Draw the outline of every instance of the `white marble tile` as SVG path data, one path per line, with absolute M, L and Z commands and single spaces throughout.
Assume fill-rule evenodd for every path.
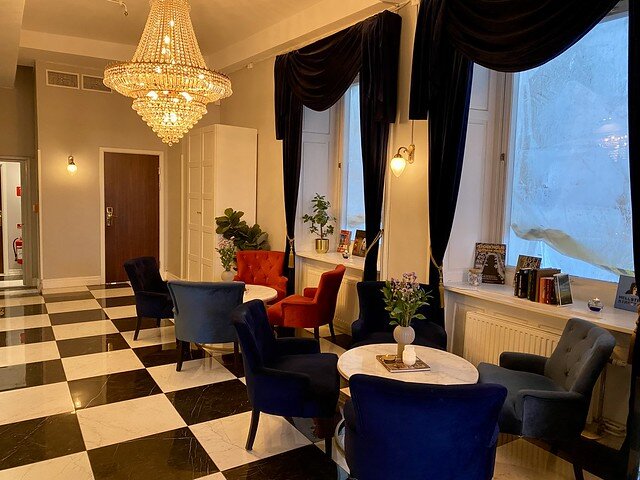
M 144 368 L 142 363 L 132 349 L 118 350 L 93 354 L 64 358 L 62 360 L 67 380 L 73 380 L 134 370 Z
M 135 305 L 129 305 L 125 306 L 122 306 L 105 308 L 104 311 L 110 319 L 115 319 L 132 317 L 136 317 L 136 309 Z
M 134 331 L 121 332 L 122 335 L 131 347 L 136 348 L 146 346 L 175 342 L 175 327 L 172 325 L 163 327 L 147 329 L 141 329 L 139 333 L 138 340 L 133 340 Z
M 95 299 L 110 298 L 126 296 L 130 296 L 135 295 L 131 287 L 122 287 L 124 288 L 104 289 L 98 289 L 90 290 Z
M 0 298 L 0 307 L 22 306 L 25 305 L 32 305 L 45 303 L 43 297 L 38 295 L 25 297 L 7 298 Z
M 0 367 L 28 363 L 50 360 L 60 358 L 59 352 L 55 341 L 44 342 L 12 346 L 0 348 Z
M 93 480 L 94 478 L 87 452 L 76 453 L 14 468 L 0 471 L 0 480 Z
M 30 419 L 38 418 L 61 413 L 73 412 L 74 408 L 67 382 L 56 383 L 8 391 L 0 393 L 0 425 L 4 425 Z
M 84 322 L 69 324 L 55 325 L 52 327 L 56 340 L 60 340 L 109 334 L 120 332 L 110 320 L 97 320 L 95 321 Z
M 43 289 L 42 292 L 43 295 L 60 294 L 64 293 L 68 293 L 85 292 L 89 289 L 85 286 L 77 286 L 75 287 L 62 287 Z
M 47 305 L 47 312 L 51 314 L 54 313 L 62 313 L 85 310 L 102 309 L 101 305 L 94 299 L 86 299 L 84 300 L 78 300 L 68 301 L 49 303 Z
M 31 315 L 15 317 L 7 317 L 0 319 L 0 331 L 20 330 L 20 329 L 44 327 L 51 325 L 48 314 L 37 314 L 35 315 Z
M 197 480 L 226 480 L 226 477 L 220 472 L 215 473 L 204 477 L 199 477 L 199 479 Z
M 307 445 L 312 443 L 293 426 L 281 417 L 265 414 L 261 414 L 255 442 L 252 452 L 244 449 L 250 422 L 251 412 L 246 412 L 241 414 L 231 416 L 191 426 L 191 430 L 217 466 L 223 471 L 232 468 Z
M 76 412 L 87 450 L 92 449 L 183 427 L 185 423 L 164 394 L 161 394 L 84 409 Z
M 347 472 L 349 472 L 349 468 L 346 462 L 346 460 L 340 449 L 335 445 L 335 439 L 334 442 L 331 453 L 332 460 L 336 463 Z M 319 448 L 323 452 L 325 452 L 325 440 L 320 441 L 315 443 L 315 446 Z
M 235 379 L 235 376 L 218 362 L 208 355 L 203 359 L 197 359 L 184 362 L 180 372 L 176 372 L 176 364 L 171 364 L 148 368 L 148 371 L 164 393 L 168 392 Z
M 345 351 L 345 349 L 325 339 L 321 338 L 319 341 L 320 345 L 320 349 L 322 353 L 333 353 L 340 357 Z

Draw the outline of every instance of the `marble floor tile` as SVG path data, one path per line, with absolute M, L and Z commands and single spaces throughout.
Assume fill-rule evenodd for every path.
M 37 304 L 35 305 L 28 305 L 16 306 L 0 307 L 0 319 L 4 318 L 15 317 L 19 317 L 31 315 L 39 315 L 48 313 L 45 304 Z
M 164 394 L 160 394 L 141 398 L 79 410 L 77 414 L 87 449 L 97 448 L 118 443 L 153 434 L 185 427 L 185 423 Z
M 12 390 L 66 381 L 65 372 L 61 360 L 57 359 L 42 362 L 38 362 L 0 367 L 0 391 Z
M 226 477 L 220 472 L 219 472 L 203 477 L 201 477 L 197 480 L 226 480 Z
M 87 287 L 88 289 L 92 291 L 99 290 L 107 290 L 125 288 L 129 287 L 130 289 L 130 286 L 128 282 L 116 282 L 112 283 L 95 285 L 91 285 Z
M 149 372 L 163 391 L 168 392 L 235 379 L 236 377 L 219 363 L 209 356 L 205 356 L 205 358 L 193 360 L 185 361 L 180 372 L 176 372 L 176 364 L 170 364 L 148 368 Z
M 81 300 L 65 301 L 47 304 L 47 310 L 50 314 L 71 312 L 76 311 L 88 310 L 92 310 L 101 308 L 100 304 L 94 299 L 87 299 Z
M 349 468 L 347 464 L 343 453 L 336 445 L 334 439 L 334 443 L 332 447 L 332 460 L 338 465 L 346 472 L 349 472 Z M 320 440 L 322 441 L 315 442 L 315 446 L 319 449 L 324 453 L 325 451 L 325 444 L 324 440 Z
M 188 425 L 192 425 L 220 418 L 237 414 L 251 410 L 251 405 L 247 395 L 246 386 L 238 380 L 232 380 L 219 383 L 175 391 L 166 395 Z
M 135 305 L 136 303 L 135 297 L 132 295 L 130 296 L 124 296 L 101 298 L 97 299 L 98 303 L 104 308 L 110 308 L 115 307 Z
M 12 279 L 11 280 L 12 276 L 8 276 L 7 275 L 6 280 L 0 280 L 0 288 L 13 288 L 11 287 L 23 288 L 25 287 L 24 282 L 22 279 Z
M 95 309 L 93 310 L 86 310 L 74 312 L 58 313 L 49 315 L 50 320 L 52 325 L 60 325 L 102 320 L 108 319 L 107 315 L 103 311 L 102 309 Z
M 113 324 L 110 320 L 98 320 L 86 322 L 53 326 L 53 330 L 56 340 L 63 340 L 75 338 L 118 333 L 118 329 Z
M 23 466 L 13 469 L 0 471 L 0 480 L 89 480 L 94 480 L 94 478 L 87 452 L 80 452 L 70 455 Z
M 32 315 L 15 317 L 11 317 L 0 319 L 0 331 L 6 331 L 51 326 L 49 315 L 45 314 L 39 314 L 37 315 Z
M 112 319 L 123 318 L 136 316 L 136 309 L 135 305 L 129 305 L 125 306 L 112 307 L 104 309 L 105 312 L 111 320 Z
M 131 287 L 127 286 L 128 287 L 122 287 L 111 289 L 94 289 L 89 291 L 96 299 L 103 298 L 111 298 L 124 296 L 128 296 L 135 295 Z
M 121 334 L 128 344 L 133 348 L 160 344 L 175 343 L 175 336 L 174 334 L 175 328 L 172 324 L 171 326 L 160 327 L 158 328 L 141 330 L 137 340 L 133 340 L 134 335 L 133 331 L 122 332 Z M 114 307 L 117 308 L 129 308 L 127 307 Z
M 64 358 L 73 356 L 93 354 L 102 352 L 106 352 L 129 348 L 129 346 L 120 333 L 114 333 L 112 334 L 102 335 L 57 341 L 60 356 Z
M 52 328 L 50 327 L 40 327 L 36 328 L 33 328 L 5 331 L 0 332 L 0 348 L 4 347 L 51 341 L 55 341 Z
M 352 339 L 351 335 L 337 333 L 335 336 L 335 341 L 330 338 L 332 337 L 326 337 L 326 340 L 337 345 L 343 349 L 346 350 L 350 349 L 352 344 Z
M 127 318 L 115 319 L 111 319 L 112 322 L 120 332 L 131 331 L 135 331 L 137 322 L 137 317 L 125 317 Z M 149 318 L 142 318 L 140 329 L 143 330 L 153 328 L 158 328 L 157 319 Z M 168 319 L 161 319 L 160 327 L 168 326 L 172 326 L 173 324 L 172 320 Z
M 4 425 L 21 421 L 74 411 L 74 406 L 70 396 L 69 389 L 66 382 L 55 383 L 15 390 L 7 391 L 0 393 L 0 425 Z
M 60 287 L 43 289 L 42 292 L 43 295 L 67 293 L 88 291 L 88 288 L 85 286 L 76 286 L 74 287 Z
M 141 369 L 75 380 L 68 382 L 72 400 L 76 409 L 82 409 L 134 399 L 161 393 L 160 389 L 146 370 Z
M 218 472 L 217 467 L 187 427 L 160 433 L 131 440 L 121 443 L 90 450 L 88 453 L 96 480 L 107 479 L 149 479 L 153 478 L 179 480 L 190 480 L 194 478 L 198 478 Z
M 320 344 L 320 349 L 322 353 L 335 353 L 338 357 L 344 353 L 345 349 L 327 340 L 328 339 L 321 338 L 319 342 Z
M 4 366 L 21 364 L 44 361 L 61 358 L 55 341 L 43 342 L 23 345 L 19 345 L 0 348 L 0 367 Z
M 37 289 L 33 287 L 25 287 L 23 288 L 8 288 L 0 289 L 0 298 L 9 298 L 26 297 L 40 295 Z
M 46 303 L 42 296 L 36 295 L 31 296 L 23 297 L 12 297 L 0 299 L 0 307 L 19 306 L 28 305 L 32 305 Z
M 28 420 L 0 426 L 0 470 L 6 470 L 30 463 L 39 462 L 86 450 L 75 412 Z M 4 478 L 1 471 L 0 478 Z
M 245 447 L 250 420 L 251 412 L 243 413 L 190 426 L 191 430 L 218 467 L 223 471 L 307 445 L 312 444 L 306 437 L 285 420 L 280 417 L 265 414 L 261 414 L 260 421 L 253 450 L 248 452 Z
M 224 366 L 228 370 L 232 372 L 236 377 L 244 377 L 245 375 L 243 363 L 243 359 L 241 354 L 239 354 L 237 360 L 233 354 L 214 355 L 213 358 Z
M 78 292 L 68 292 L 53 294 L 45 294 L 43 295 L 45 303 L 50 303 L 70 301 L 81 300 L 93 299 L 94 297 L 89 290 L 86 290 Z
M 144 368 L 143 364 L 131 349 L 116 350 L 85 355 L 63 358 L 62 363 L 67 380 L 72 380 L 116 373 Z
M 170 343 L 160 344 L 132 349 L 138 357 L 147 368 L 161 365 L 174 364 L 177 362 L 177 349 L 175 341 Z M 200 359 L 205 357 L 205 353 L 201 349 L 197 349 L 192 346 L 191 353 L 191 359 Z

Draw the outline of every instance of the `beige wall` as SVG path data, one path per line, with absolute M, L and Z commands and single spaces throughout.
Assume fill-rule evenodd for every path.
M 30 67 L 18 66 L 14 88 L 0 88 L 0 140 L 0 155 L 7 156 L 16 156 L 35 157 L 35 107 L 34 70 Z
M 40 152 L 40 183 L 42 258 L 42 278 L 48 280 L 69 277 L 99 277 L 101 272 L 100 227 L 101 218 L 99 180 L 99 147 L 106 147 L 159 151 L 166 152 L 167 148 L 131 108 L 131 100 L 114 93 L 110 94 L 45 86 L 45 68 L 52 68 L 60 70 L 101 75 L 100 71 L 88 70 L 74 67 L 37 63 L 36 70 L 38 148 Z M 67 155 L 74 155 L 78 170 L 74 176 L 69 175 L 66 170 Z

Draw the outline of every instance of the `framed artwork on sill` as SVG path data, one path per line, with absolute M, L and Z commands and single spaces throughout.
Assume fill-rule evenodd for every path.
M 349 230 L 341 230 L 340 232 L 339 243 L 337 248 L 337 252 L 341 253 L 347 251 L 348 253 L 350 245 L 351 241 L 351 231 Z
M 619 279 L 614 306 L 614 308 L 622 309 L 634 312 L 636 312 L 640 301 L 638 294 L 638 289 L 636 283 L 635 278 L 631 276 L 621 275 Z
M 366 232 L 363 230 L 356 230 L 355 238 L 352 253 L 352 255 L 360 257 L 364 257 L 366 250 Z

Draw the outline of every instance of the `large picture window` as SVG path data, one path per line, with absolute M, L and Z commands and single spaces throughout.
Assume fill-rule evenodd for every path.
M 358 229 L 365 231 L 364 188 L 362 158 L 360 124 L 360 113 L 359 84 L 355 83 L 347 91 L 344 98 L 342 176 L 342 199 L 341 228 L 353 232 Z

